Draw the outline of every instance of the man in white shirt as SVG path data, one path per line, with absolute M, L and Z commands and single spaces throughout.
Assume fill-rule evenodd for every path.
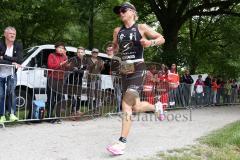
M 16 71 L 20 66 L 21 61 L 22 57 L 22 45 L 19 45 L 21 44 L 15 42 L 16 36 L 16 28 L 10 26 L 4 29 L 4 38 L 0 43 L 0 123 L 4 123 L 6 120 L 5 114 L 6 116 L 5 106 L 7 106 L 9 114 L 10 114 L 9 119 L 9 121 L 16 121 L 19 119 L 15 116 L 16 108 L 16 99 L 15 90 L 17 81 L 16 72 Z

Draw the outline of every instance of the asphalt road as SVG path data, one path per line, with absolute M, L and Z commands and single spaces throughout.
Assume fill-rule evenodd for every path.
M 197 143 L 196 139 L 209 133 L 209 132 L 222 127 L 227 124 L 235 121 L 240 120 L 240 106 L 225 106 L 223 107 L 213 107 L 190 110 L 169 111 L 167 114 L 167 119 L 162 122 L 156 120 L 152 114 L 141 114 L 141 116 L 136 115 L 133 119 L 133 124 L 132 129 L 128 138 L 127 148 L 124 155 L 116 157 L 110 155 L 106 150 L 106 146 L 119 138 L 121 124 L 121 120 L 119 116 L 100 118 L 87 121 L 65 121 L 61 124 L 54 124 L 44 123 L 28 125 L 24 125 L 9 127 L 5 129 L 0 129 L 0 160 L 84 160 L 103 160 L 105 159 L 110 160 L 123 159 L 121 160 L 131 159 L 135 160 L 139 158 L 154 156 L 158 152 L 181 147 Z

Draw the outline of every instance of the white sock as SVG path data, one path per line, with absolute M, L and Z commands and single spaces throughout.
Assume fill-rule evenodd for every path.
M 163 114 L 163 106 L 161 102 L 159 100 L 155 105 L 155 112 L 160 112 L 160 114 Z

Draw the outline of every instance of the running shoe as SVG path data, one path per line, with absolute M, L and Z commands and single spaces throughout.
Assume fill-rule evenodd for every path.
M 119 141 L 111 145 L 106 148 L 108 151 L 114 155 L 120 155 L 124 154 L 124 150 L 126 147 L 126 143 L 124 143 Z
M 155 105 L 155 111 L 157 118 L 161 121 L 162 121 L 166 118 L 165 117 L 163 110 L 163 106 L 161 102 L 159 100 Z

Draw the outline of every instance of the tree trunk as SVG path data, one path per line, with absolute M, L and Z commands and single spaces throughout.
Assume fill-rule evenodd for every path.
M 194 39 L 193 34 L 193 28 L 192 19 L 193 18 L 189 19 L 189 50 L 190 48 L 189 52 L 191 53 L 192 51 L 193 43 Z M 196 66 L 195 62 L 194 61 L 193 55 L 191 54 L 190 54 L 188 60 L 190 74 L 195 74 Z
M 93 26 L 94 20 L 94 1 L 96 0 L 92 0 L 91 2 L 90 0 L 89 15 L 88 30 L 88 49 L 92 49 L 94 46 L 94 30 Z
M 17 35 L 18 36 L 16 37 L 21 37 L 21 41 L 23 46 L 23 48 L 27 46 L 29 44 L 26 44 L 27 40 L 27 36 L 26 29 L 28 27 L 24 26 L 26 25 L 24 18 L 24 15 L 21 15 L 20 19 L 21 19 L 19 26 L 20 30 L 19 28 L 19 31 L 17 29 L 17 33 L 18 35 L 19 32 L 19 36 Z M 24 10 L 25 10 L 24 2 L 21 6 L 21 9 Z
M 178 31 L 177 27 L 173 26 L 168 26 L 170 27 L 166 27 L 163 29 L 163 33 L 165 40 L 165 44 L 163 45 L 163 49 L 164 53 L 162 57 L 163 59 L 163 63 L 167 64 L 169 66 L 174 63 L 177 63 L 178 61 L 178 57 L 177 59 L 178 53 L 177 49 L 178 37 Z
M 194 63 L 189 63 L 189 70 L 190 74 L 195 74 L 196 73 L 197 65 Z

